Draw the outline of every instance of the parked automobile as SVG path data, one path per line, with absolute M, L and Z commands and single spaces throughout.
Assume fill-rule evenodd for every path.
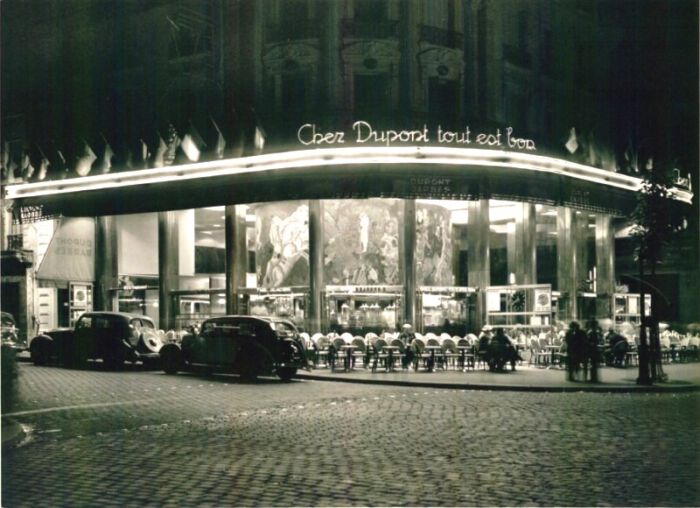
M 101 359 L 107 368 L 119 368 L 125 361 L 150 363 L 155 364 L 159 359 L 159 351 L 162 346 L 162 342 L 151 319 L 145 316 L 114 312 L 88 312 L 81 315 L 75 325 L 75 329 L 61 328 L 49 331 L 33 338 L 30 344 L 31 359 L 37 366 L 55 362 L 60 364 L 79 365 L 90 359 Z
M 204 321 L 199 332 L 184 336 L 181 343 L 166 344 L 160 351 L 161 360 L 164 371 L 169 374 L 196 366 L 202 366 L 219 371 L 236 373 L 247 379 L 254 379 L 259 375 L 275 374 L 284 381 L 290 380 L 300 368 L 309 369 L 305 347 L 294 324 L 288 320 L 276 318 L 244 316 L 223 316 Z
M 19 338 L 17 327 L 13 315 L 7 312 L 0 312 L 0 319 L 1 341 L 2 346 L 15 350 L 16 353 L 27 349 L 26 342 Z

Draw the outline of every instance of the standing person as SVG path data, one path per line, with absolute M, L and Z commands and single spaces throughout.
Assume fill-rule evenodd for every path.
M 588 323 L 586 332 L 587 344 L 587 355 L 590 368 L 590 381 L 596 383 L 599 381 L 598 374 L 599 352 L 598 347 L 601 341 L 602 335 L 602 331 L 596 319 L 591 319 Z
M 567 353 L 567 380 L 572 381 L 577 380 L 582 361 L 585 361 L 586 349 L 586 334 L 581 330 L 578 322 L 572 320 L 566 333 L 564 339 L 566 343 Z

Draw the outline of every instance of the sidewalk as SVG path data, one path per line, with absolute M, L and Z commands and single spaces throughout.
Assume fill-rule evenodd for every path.
M 497 373 L 477 368 L 466 372 L 450 370 L 446 371 L 426 372 L 403 371 L 387 372 L 379 369 L 375 372 L 361 367 L 347 372 L 340 370 L 333 372 L 327 368 L 321 367 L 310 372 L 300 371 L 297 376 L 302 379 L 402 386 L 412 386 L 453 389 L 519 391 L 566 392 L 637 393 L 651 392 L 662 393 L 700 391 L 700 363 L 666 364 L 663 368 L 670 381 L 649 386 L 641 386 L 636 384 L 638 369 L 634 366 L 623 368 L 604 367 L 599 369 L 599 383 L 579 382 L 567 382 L 565 370 L 555 368 L 540 368 L 529 366 L 518 366 L 516 371 Z

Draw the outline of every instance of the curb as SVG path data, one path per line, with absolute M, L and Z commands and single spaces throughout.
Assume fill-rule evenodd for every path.
M 508 385 L 457 383 L 446 382 L 446 383 L 419 381 L 386 380 L 329 376 L 319 376 L 311 374 L 298 374 L 294 377 L 300 379 L 360 384 L 368 384 L 393 386 L 459 390 L 503 391 L 518 392 L 579 393 L 583 392 L 598 393 L 677 393 L 700 392 L 700 385 L 688 384 L 672 386 L 656 385 L 647 386 L 627 385 L 582 384 L 574 386 L 513 385 Z

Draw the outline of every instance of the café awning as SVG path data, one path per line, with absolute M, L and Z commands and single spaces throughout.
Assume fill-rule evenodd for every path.
M 356 147 L 300 150 L 182 165 L 68 179 L 7 186 L 6 196 L 22 209 L 37 211 L 44 215 L 93 216 L 149 212 L 294 199 L 352 198 L 383 197 L 445 199 L 467 199 L 494 198 L 573 206 L 625 216 L 634 208 L 641 179 L 552 157 L 511 151 L 433 146 L 407 147 Z M 692 192 L 674 189 L 674 199 L 681 203 L 691 203 Z

